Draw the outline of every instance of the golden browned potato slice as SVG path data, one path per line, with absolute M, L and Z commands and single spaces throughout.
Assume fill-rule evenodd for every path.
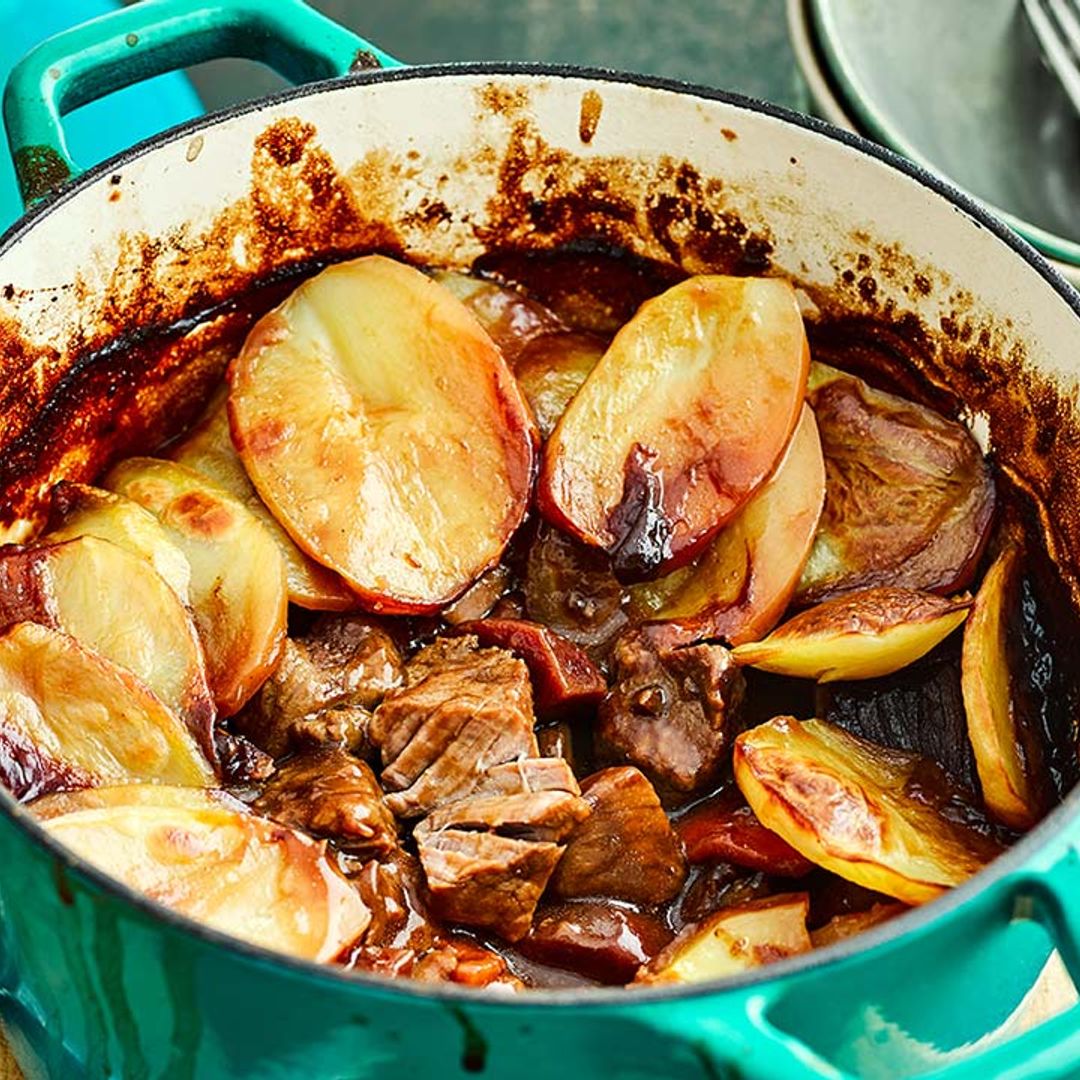
M 537 336 L 525 346 L 516 360 L 513 370 L 535 415 L 542 437 L 549 437 L 571 401 L 605 352 L 605 345 L 598 337 L 574 331 L 562 331 Z
M 80 811 L 137 805 L 161 807 L 179 807 L 187 809 L 226 809 L 242 813 L 248 812 L 247 805 L 223 790 L 211 788 L 184 787 L 157 783 L 135 783 L 113 785 L 62 792 L 43 796 L 30 803 L 28 808 L 37 818 L 44 820 Z
M 616 571 L 624 580 L 642 580 L 691 560 L 772 473 L 799 420 L 805 394 L 809 356 L 802 320 L 792 286 L 783 280 L 713 276 L 692 277 L 644 304 L 618 334 L 570 404 L 546 445 L 538 492 L 539 507 L 552 524 L 611 554 Z
M 800 580 L 795 599 L 801 606 L 827 599 L 847 591 L 883 585 L 922 589 L 945 594 L 968 586 L 989 533 L 995 498 L 993 478 L 980 448 L 966 427 L 918 404 L 872 388 L 860 379 L 823 364 L 813 363 L 807 397 L 815 411 L 825 455 L 827 477 L 825 506 L 815 543 Z
M 171 450 L 170 458 L 209 478 L 242 503 L 267 529 L 279 547 L 285 564 L 290 601 L 302 607 L 318 610 L 348 610 L 357 606 L 357 598 L 337 574 L 314 561 L 300 550 L 262 502 L 251 483 L 232 441 L 224 392 L 199 425 Z
M 32 798 L 61 788 L 146 781 L 195 786 L 212 786 L 214 772 L 186 727 L 137 677 L 84 647 L 74 637 L 33 623 L 23 622 L 9 627 L 0 637 L 0 780 L 20 798 Z
M 173 542 L 153 514 L 131 500 L 100 488 L 64 480 L 53 486 L 49 521 L 42 542 L 56 543 L 84 536 L 93 536 L 110 542 L 146 559 L 186 605 L 189 601 L 190 567 L 185 556 Z
M 55 838 L 106 873 L 155 900 L 202 923 L 256 945 L 310 960 L 330 961 L 365 930 L 371 915 L 356 889 L 333 868 L 325 853 L 325 845 L 283 826 L 247 813 L 222 808 L 137 803 L 84 810 L 48 819 L 44 824 Z
M 779 674 L 825 682 L 876 678 L 902 669 L 930 651 L 964 621 L 972 604 L 969 597 L 946 599 L 930 593 L 894 587 L 880 587 L 849 594 L 821 604 L 795 616 L 763 640 L 740 645 L 732 652 L 736 662 Z
M 529 408 L 498 349 L 467 309 L 443 287 L 412 268 L 378 255 L 333 266 L 307 281 L 255 326 L 230 369 L 230 415 L 233 437 L 249 476 L 269 509 L 310 556 L 340 573 L 369 609 L 388 613 L 433 612 L 456 597 L 498 559 L 525 512 L 532 481 L 535 429 Z
M 817 719 L 802 723 L 790 717 L 778 717 L 737 737 L 733 759 L 736 782 L 760 821 L 810 860 L 847 879 L 910 904 L 920 904 L 965 881 L 999 852 L 1000 847 L 983 833 L 958 821 L 952 803 L 947 816 L 935 801 L 938 794 L 943 808 L 954 794 L 921 781 L 920 767 L 936 783 L 938 778 L 917 755 L 876 746 Z
M 1007 633 L 1010 609 L 1018 608 L 1020 600 L 1017 590 L 1021 549 L 1013 545 L 1005 547 L 982 580 L 964 634 L 962 658 L 962 688 L 968 731 L 985 803 L 991 815 L 1016 830 L 1031 828 L 1047 810 L 1049 786 L 1046 781 L 1044 756 L 1038 735 L 1032 731 L 1020 703 L 1013 697 L 1011 672 L 1016 659 L 1010 655 Z
M 875 903 L 866 911 L 845 913 L 836 915 L 827 923 L 809 933 L 814 948 L 822 948 L 863 932 L 908 910 L 907 906 L 903 904 Z
M 148 458 L 131 458 L 111 469 L 105 484 L 156 514 L 191 566 L 191 604 L 206 658 L 209 683 L 220 716 L 233 715 L 261 685 L 279 658 L 285 635 L 287 603 L 284 563 L 275 540 L 243 504 L 207 478 L 180 464 Z
M 807 893 L 778 895 L 725 908 L 684 930 L 652 960 L 640 969 L 633 984 L 695 983 L 721 978 L 808 951 L 812 945 L 806 926 L 809 903 Z
M 82 645 L 132 673 L 187 725 L 209 758 L 214 759 L 213 726 L 216 711 L 208 684 L 203 651 L 192 615 L 147 559 L 111 542 L 87 535 L 65 542 L 10 551 L 0 555 L 0 626 L 26 620 L 47 625 L 71 635 Z
M 804 405 L 801 420 L 776 471 L 692 565 L 631 589 L 632 601 L 639 613 L 652 621 L 667 623 L 680 642 L 720 637 L 735 645 L 760 638 L 771 629 L 787 607 L 811 547 L 824 501 L 825 473 L 822 452 L 812 411 Z

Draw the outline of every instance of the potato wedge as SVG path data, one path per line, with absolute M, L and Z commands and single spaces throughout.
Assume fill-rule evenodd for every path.
M 642 580 L 691 560 L 772 473 L 800 417 L 810 360 L 802 321 L 792 286 L 783 280 L 713 276 L 692 277 L 644 304 L 618 334 L 567 409 L 545 447 L 537 503 L 548 520 L 587 543 L 608 551 L 622 580 Z
M 652 960 L 641 968 L 632 985 L 703 982 L 729 976 L 808 951 L 811 947 L 811 940 L 806 928 L 809 900 L 805 892 L 773 896 L 722 909 L 700 922 L 689 926 Z
M 969 585 L 989 533 L 995 499 L 993 479 L 981 450 L 966 428 L 920 405 L 874 389 L 860 379 L 816 362 L 811 368 L 808 398 L 815 411 L 825 456 L 827 478 L 825 506 L 815 543 L 798 585 L 795 601 L 803 606 L 856 589 L 885 585 L 948 593 Z
M 68 791 L 41 796 L 28 805 L 28 809 L 41 821 L 80 811 L 139 805 L 161 807 L 179 807 L 189 809 L 226 809 L 241 813 L 249 812 L 247 805 L 224 790 L 212 788 L 185 787 L 155 783 L 134 783 L 112 785 Z
M 564 324 L 551 310 L 522 292 L 495 282 L 454 271 L 444 270 L 431 275 L 434 279 L 462 302 L 492 339 L 509 365 L 514 367 L 522 351 L 531 341 L 540 336 L 566 330 Z
M 796 615 L 763 640 L 740 645 L 731 653 L 736 662 L 775 673 L 825 682 L 876 678 L 902 669 L 930 651 L 966 620 L 972 602 L 968 596 L 949 600 L 930 593 L 895 587 L 879 587 L 843 595 Z
M 633 586 L 630 591 L 635 612 L 653 622 L 668 624 L 666 638 L 676 645 L 707 638 L 722 638 L 732 645 L 753 641 L 768 633 L 786 610 L 812 546 L 825 498 L 825 467 L 813 412 L 804 404 L 800 421 L 777 469 L 694 563 L 660 579 Z
M 87 535 L 69 541 L 0 553 L 0 627 L 25 620 L 44 624 L 74 637 L 80 644 L 133 674 L 185 723 L 210 761 L 216 758 L 213 736 L 215 709 L 208 682 L 203 651 L 192 615 L 148 560 L 106 540 Z
M 563 331 L 540 335 L 529 342 L 521 351 L 513 365 L 514 373 L 535 415 L 543 439 L 549 437 L 571 401 L 604 354 L 605 346 L 602 340 L 592 335 L 571 331 Z
M 1045 759 L 1039 736 L 1013 691 L 1011 672 L 1018 659 L 1009 648 L 1008 627 L 1011 610 L 1017 609 L 1021 599 L 1018 594 L 1021 548 L 1011 544 L 1005 547 L 987 572 L 979 588 L 964 634 L 961 681 L 968 733 L 986 807 L 993 817 L 1014 829 L 1027 830 L 1037 823 L 1048 809 L 1049 784 L 1045 775 Z
M 370 610 L 391 613 L 431 613 L 455 598 L 496 561 L 524 516 L 531 488 L 536 431 L 529 408 L 497 348 L 472 315 L 453 295 L 418 271 L 380 256 L 368 256 L 328 268 L 308 281 L 256 325 L 230 369 L 230 417 L 234 442 L 259 495 L 304 551 L 341 574 Z
M 978 871 L 1002 850 L 988 834 L 958 820 L 955 793 L 948 790 L 939 772 L 919 756 L 870 744 L 822 721 L 778 717 L 737 737 L 733 757 L 735 779 L 758 819 L 811 861 L 851 881 L 913 905 L 932 900 Z
M 289 600 L 301 607 L 316 610 L 349 610 L 357 606 L 357 598 L 337 574 L 316 562 L 301 551 L 259 498 L 232 443 L 225 395 L 224 392 L 199 424 L 171 449 L 170 458 L 207 477 L 243 504 L 267 529 L 279 548 L 285 564 Z
M 137 803 L 83 810 L 48 819 L 44 824 L 51 834 L 77 854 L 126 885 L 195 920 L 256 945 L 314 961 L 331 961 L 364 931 L 371 917 L 357 890 L 334 869 L 325 853 L 325 844 L 263 818 L 225 808 Z
M 131 458 L 114 467 L 105 479 L 106 486 L 141 504 L 158 518 L 191 565 L 191 600 L 196 625 L 205 651 L 209 683 L 219 715 L 227 717 L 239 710 L 266 678 L 278 660 L 285 636 L 287 601 L 284 564 L 277 543 L 243 504 L 204 476 L 180 464 L 148 458 Z
M 145 558 L 185 604 L 190 602 L 189 590 L 191 571 L 186 557 L 172 541 L 154 515 L 132 500 L 97 487 L 62 480 L 52 488 L 50 514 L 42 543 L 58 543 L 84 536 L 92 536 L 108 541 Z
M 192 786 L 211 786 L 215 781 L 213 770 L 186 727 L 137 677 L 84 647 L 72 636 L 29 622 L 20 622 L 0 633 L 0 779 L 18 798 L 29 799 L 64 788 L 146 781 Z
M 809 933 L 814 948 L 822 948 L 863 932 L 908 910 L 907 905 L 878 903 L 873 905 L 868 910 L 835 915 L 829 922 Z

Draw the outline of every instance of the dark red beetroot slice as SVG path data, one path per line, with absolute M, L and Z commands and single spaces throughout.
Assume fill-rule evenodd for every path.
M 762 825 L 750 807 L 728 796 L 719 796 L 692 810 L 675 823 L 676 831 L 683 843 L 688 861 L 694 863 L 721 861 L 779 876 L 799 877 L 813 870 L 813 865 L 778 835 Z
M 482 645 L 502 647 L 518 655 L 527 664 L 533 684 L 535 709 L 542 714 L 559 713 L 597 705 L 607 690 L 606 683 L 599 669 L 581 648 L 543 625 L 525 620 L 505 619 L 485 619 L 462 623 L 453 629 L 455 633 L 475 635 Z
M 527 958 L 549 966 L 571 970 L 607 984 L 624 984 L 632 979 L 640 966 L 662 950 L 672 939 L 672 932 L 657 919 L 629 908 L 602 901 L 582 901 L 555 905 L 537 913 L 532 930 L 514 946 Z

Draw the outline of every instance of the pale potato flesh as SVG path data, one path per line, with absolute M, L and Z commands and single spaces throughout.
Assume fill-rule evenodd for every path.
M 808 951 L 812 945 L 806 926 L 809 904 L 807 893 L 781 895 L 724 908 L 685 930 L 651 962 L 643 968 L 635 980 L 635 984 L 697 983 L 722 978 Z
M 190 567 L 185 556 L 171 540 L 154 515 L 133 501 L 115 493 L 100 488 L 68 481 L 62 481 L 53 487 L 51 512 L 47 532 L 41 539 L 44 543 L 56 543 L 84 536 L 93 536 L 117 545 L 145 558 L 185 604 L 189 603 Z
M 298 288 L 285 303 L 258 322 L 229 371 L 232 434 L 249 476 L 266 504 L 304 551 L 341 574 L 369 609 L 389 613 L 432 612 L 457 597 L 498 558 L 525 514 L 532 478 L 535 429 L 529 409 L 503 357 L 473 316 L 449 291 L 417 271 L 377 255 L 330 267 Z
M 214 772 L 188 729 L 135 675 L 85 648 L 73 637 L 31 622 L 15 623 L 0 636 L 0 745 L 5 749 L 0 762 L 12 760 L 11 748 L 29 745 L 36 749 L 30 772 L 40 774 L 40 783 L 32 776 L 23 776 L 19 786 L 27 797 L 48 791 L 55 776 L 72 786 L 150 781 L 192 786 L 211 786 L 215 781 Z M 4 777 L 10 787 L 16 787 L 9 775 Z
M 908 786 L 919 763 L 918 756 L 872 744 L 823 721 L 779 717 L 741 734 L 736 740 L 733 761 L 736 782 L 759 820 L 811 861 L 851 881 L 914 905 L 932 900 L 978 871 L 1001 851 L 994 842 L 941 813 Z
M 732 654 L 737 663 L 784 675 L 826 682 L 875 678 L 900 670 L 929 652 L 966 620 L 971 604 L 970 598 L 945 599 L 934 594 L 896 587 L 880 587 L 850 593 L 797 614 L 763 640 L 739 645 Z
M 0 621 L 7 623 L 25 620 L 46 624 L 74 637 L 82 645 L 132 673 L 187 725 L 208 756 L 213 756 L 214 703 L 207 680 L 206 663 L 193 618 L 183 603 L 147 559 L 109 541 L 86 535 L 67 541 L 0 554 Z
M 221 789 L 178 786 L 158 783 L 132 783 L 111 785 L 61 792 L 42 796 L 28 804 L 28 809 L 41 821 L 80 811 L 137 805 L 148 805 L 158 807 L 179 807 L 187 809 L 226 809 L 241 813 L 248 813 L 248 806 Z
M 191 600 L 195 621 L 205 654 L 209 683 L 220 717 L 237 712 L 262 683 L 278 661 L 285 635 L 287 600 L 284 564 L 277 544 L 264 527 L 241 502 L 207 478 L 178 463 L 148 458 L 131 458 L 111 469 L 105 484 L 153 512 L 186 557 L 191 568 Z
M 783 280 L 711 276 L 692 277 L 644 304 L 616 336 L 567 409 L 546 445 L 538 493 L 541 510 L 550 521 L 588 543 L 603 548 L 627 564 L 627 577 L 678 565 L 693 557 L 740 508 L 773 471 L 800 417 L 810 357 L 793 287 Z
M 232 441 L 225 397 L 223 393 L 202 422 L 171 450 L 170 457 L 210 479 L 241 502 L 267 529 L 279 547 L 285 565 L 289 600 L 299 606 L 316 610 L 348 610 L 357 606 L 356 596 L 337 574 L 316 562 L 300 550 L 262 502 L 250 481 Z
M 631 587 L 631 599 L 640 614 L 652 621 L 677 625 L 678 633 L 688 641 L 717 636 L 734 645 L 756 640 L 771 630 L 788 605 L 813 542 L 824 500 L 825 474 L 822 452 L 812 411 L 804 405 L 800 422 L 775 472 L 693 564 L 654 581 Z
M 1019 572 L 1020 548 L 1006 546 L 986 574 L 980 586 L 964 634 L 962 658 L 962 688 L 968 731 L 985 803 L 992 816 L 1015 829 L 1024 830 L 1034 825 L 1046 810 L 1044 792 L 1034 776 L 1039 756 L 1024 753 L 1026 740 L 1013 699 L 1009 658 L 1006 641 L 1007 627 L 1006 606 L 1014 576 Z
M 356 889 L 331 866 L 323 843 L 259 817 L 221 807 L 158 805 L 139 802 L 78 811 L 45 820 L 45 827 L 59 841 L 104 872 L 162 904 L 215 929 L 260 946 L 314 961 L 330 962 L 365 930 L 371 915 Z

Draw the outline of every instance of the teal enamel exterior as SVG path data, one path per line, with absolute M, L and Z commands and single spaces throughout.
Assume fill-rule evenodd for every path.
M 950 1080 L 1073 1077 L 1080 1066 L 1080 1021 L 1075 1007 L 1008 1042 L 993 1041 L 1057 945 L 1069 970 L 1080 975 L 1080 796 L 1075 795 L 1019 846 L 972 883 L 859 939 L 723 984 L 687 989 L 537 994 L 511 1000 L 355 976 L 275 957 L 199 928 L 114 884 L 46 842 L 43 831 L 0 793 L 0 1017 L 29 1078 L 324 1078 L 481 1076 L 549 1080 L 580 1076 L 779 1080 L 920 1075 Z M 13 151 L 46 148 L 72 177 L 79 171 L 64 145 L 61 117 L 66 108 L 142 78 L 226 53 L 256 56 L 297 80 L 340 74 L 360 64 L 397 62 L 294 0 L 146 0 L 138 5 L 50 40 L 13 72 L 4 101 L 5 119 Z

